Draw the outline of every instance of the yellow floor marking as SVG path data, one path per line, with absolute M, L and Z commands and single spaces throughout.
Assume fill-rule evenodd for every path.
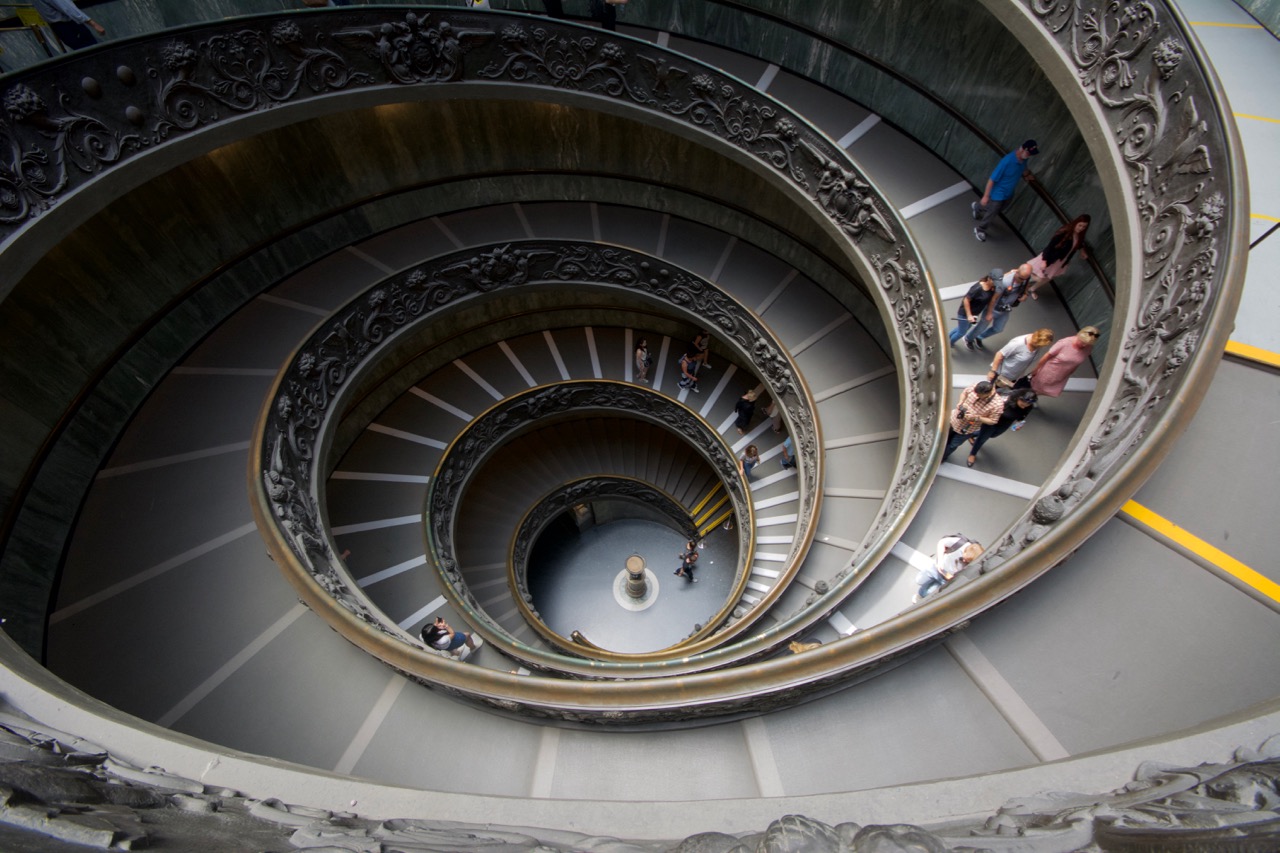
M 1273 222 L 1280 222 L 1280 217 L 1277 217 L 1259 213 L 1251 213 L 1251 217 Z
M 1275 367 L 1280 367 L 1280 354 L 1236 341 L 1228 341 L 1225 350 L 1228 354 Z
M 1280 602 L 1280 585 L 1217 548 L 1134 501 L 1130 499 L 1122 508 L 1122 512 L 1164 537 L 1202 558 L 1231 575 L 1250 587 L 1275 600 Z
M 1259 24 L 1247 24 L 1220 22 L 1198 21 L 1189 22 L 1192 26 L 1215 27 L 1251 29 L 1262 29 L 1263 27 Z
M 1241 113 L 1233 113 L 1233 117 L 1240 119 L 1249 119 L 1272 123 L 1280 124 L 1280 119 Z

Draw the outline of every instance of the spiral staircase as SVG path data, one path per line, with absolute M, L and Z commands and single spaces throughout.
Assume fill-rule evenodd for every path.
M 1246 398 L 1275 409 L 1274 372 L 1202 353 L 1187 384 L 1143 401 L 1157 410 L 1166 395 L 1191 401 L 1143 424 L 1137 450 L 1110 451 L 1105 437 L 1143 419 L 1108 366 L 1127 352 L 1119 321 L 1151 307 L 1125 256 L 1141 239 L 1121 227 L 1101 229 L 1093 267 L 1017 311 L 1009 332 L 1048 326 L 1062 336 L 1100 315 L 1112 320 L 1110 342 L 1059 398 L 1044 401 L 1026 430 L 991 443 L 974 469 L 938 459 L 946 405 L 920 405 L 939 389 L 954 396 L 986 369 L 988 354 L 952 351 L 911 385 L 896 321 L 951 317 L 967 284 L 993 266 L 1008 268 L 1030 252 L 1007 227 L 985 244 L 968 235 L 974 164 L 889 122 L 798 67 L 779 69 L 714 24 L 658 12 L 623 32 L 672 54 L 659 62 L 702 61 L 764 91 L 843 149 L 919 254 L 931 299 L 896 314 L 880 264 L 839 248 L 850 233 L 807 227 L 768 183 L 746 187 L 761 203 L 708 198 L 706 188 L 611 173 L 610 163 L 534 172 L 500 140 L 461 122 L 507 111 L 558 135 L 552 148 L 631 126 L 559 115 L 600 106 L 585 96 L 527 107 L 508 93 L 469 109 L 445 102 L 485 154 L 441 153 L 451 167 L 490 155 L 497 166 L 467 182 L 443 176 L 361 196 L 360 157 L 325 149 L 362 121 L 399 134 L 442 115 L 439 104 L 342 91 L 343 111 L 300 118 L 301 131 L 266 110 L 246 124 L 279 158 L 262 184 L 277 193 L 327 160 L 351 171 L 355 199 L 275 228 L 279 197 L 245 209 L 231 190 L 219 220 L 250 219 L 261 243 L 224 249 L 213 221 L 200 241 L 158 222 L 126 225 L 165 233 L 148 246 L 164 271 L 183 250 L 204 273 L 143 324 L 125 294 L 117 326 L 147 329 L 113 352 L 61 422 L 102 420 L 91 481 L 59 511 L 28 475 L 26 509 L 10 511 L 7 535 L 30 539 L 70 517 L 39 636 L 22 643 L 57 677 L 5 697 L 28 713 L 76 695 L 79 719 L 136 751 L 144 741 L 166 765 L 224 759 L 322 804 L 361 800 L 374 812 L 566 827 L 633 837 L 673 837 L 703 829 L 743 830 L 788 810 L 845 819 L 853 802 L 887 819 L 948 818 L 1054 778 L 1105 779 L 1150 740 L 1179 745 L 1190 730 L 1269 725 L 1276 695 L 1276 601 L 1114 510 L 1128 499 L 1230 529 L 1230 549 L 1266 575 L 1265 508 L 1239 508 L 1276 455 L 1265 436 L 1220 416 Z M 514 575 L 509 540 L 530 509 L 558 486 L 599 475 L 638 480 L 672 497 L 737 566 L 704 567 L 698 594 L 710 619 L 669 650 L 617 655 L 548 633 Z M 752 350 L 686 303 L 605 289 L 609 281 L 545 275 L 527 290 L 480 293 L 465 307 L 376 341 L 386 356 L 343 377 L 305 461 L 323 531 L 309 540 L 275 466 L 290 420 L 281 407 L 326 341 L 426 277 L 491 259 L 604 251 L 638 277 L 680 281 L 672 293 L 714 293 L 770 345 Z M 100 186 L 147 205 L 223 170 L 244 176 L 239 137 L 227 137 L 184 174 L 158 143 L 143 171 Z M 626 409 L 536 420 L 489 450 L 468 450 L 478 425 L 530 399 L 581 383 Z M 911 605 L 915 576 L 939 537 L 958 529 L 990 546 L 991 566 L 922 606 Z M 757 386 L 784 400 L 785 428 L 802 439 L 799 471 L 779 466 L 781 436 L 759 412 L 743 435 L 733 428 L 733 403 Z M 96 218 L 91 185 L 73 247 L 30 228 L 53 247 L 44 261 L 14 251 L 41 274 L 83 260 L 83 244 L 126 222 L 118 213 Z M 431 653 L 415 638 L 438 615 L 489 640 L 462 664 Z M 702 324 L 718 331 L 698 395 L 678 386 L 677 356 Z M 662 404 L 685 413 L 708 433 L 703 445 L 634 414 Z M 765 460 L 750 483 L 716 466 L 754 442 Z M 751 165 L 704 163 L 678 145 L 654 160 L 685 155 L 726 183 L 748 180 Z M 1044 508 L 1084 500 L 1074 539 L 1055 529 Z M 631 353 L 642 336 L 656 356 L 650 385 L 636 382 Z M 86 467 L 93 447 L 62 451 L 45 446 L 42 478 L 71 458 Z M 742 501 L 731 532 L 709 508 L 717 490 Z M 49 317 L 21 286 L 8 323 Z M 1042 215 L 1025 188 L 1011 220 L 1034 232 Z M 957 802 L 905 805 L 895 788 L 937 798 L 954 778 Z M 331 33 L 359 19 L 346 10 L 307 16 Z M 1221 271 L 1220 302 L 1229 319 L 1239 283 Z M 21 578 L 34 557 L 11 547 L 5 571 Z M 456 33 L 482 29 L 485 15 L 453 13 Z M 55 338 L 97 321 L 73 309 Z M 1196 328 L 1202 344 L 1225 337 L 1225 320 Z M 762 27 L 780 26 L 769 14 L 723 4 Z M 1118 199 L 1119 189 L 1103 180 L 1092 198 Z M 439 497 L 447 470 L 466 483 Z M 227 270 L 238 280 L 211 298 Z M 1106 465 L 1132 466 L 1108 481 Z

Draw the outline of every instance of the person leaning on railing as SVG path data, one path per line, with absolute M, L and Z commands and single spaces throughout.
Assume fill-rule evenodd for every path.
M 917 578 L 918 590 L 911 600 L 914 604 L 941 588 L 972 562 L 980 557 L 983 552 L 981 544 L 958 533 L 942 537 L 937 544 L 933 563 L 928 567 L 921 570 Z
M 72 0 L 32 0 L 32 4 L 38 13 L 44 18 L 63 45 L 72 50 L 88 47 L 96 44 L 97 40 L 91 32 L 90 28 L 99 35 L 105 34 L 105 28 L 76 6 Z
M 480 637 L 460 631 L 456 631 L 441 617 L 437 617 L 434 621 L 423 629 L 421 635 L 423 640 L 430 648 L 448 653 L 463 660 L 482 645 L 484 641 Z

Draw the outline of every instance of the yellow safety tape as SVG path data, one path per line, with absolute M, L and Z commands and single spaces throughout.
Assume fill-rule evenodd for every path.
M 1237 113 L 1233 113 L 1234 118 L 1249 119 L 1272 123 L 1276 123 L 1280 124 L 1280 119 L 1249 114 Z
M 695 519 L 695 525 L 700 525 L 710 516 L 722 507 L 729 499 L 729 495 L 726 493 L 713 505 L 706 510 L 701 516 Z
M 1142 505 L 1130 499 L 1120 510 L 1150 529 L 1205 560 L 1254 589 L 1275 600 L 1280 602 L 1280 584 L 1274 581 Z
M 719 525 L 729 519 L 733 514 L 732 508 L 718 518 L 699 528 L 699 537 L 702 537 Z
M 717 483 L 690 511 L 690 516 L 696 516 L 711 499 L 716 494 L 724 488 L 723 483 Z
M 1225 352 L 1230 355 L 1264 364 L 1273 367 L 1280 368 L 1280 354 L 1236 341 L 1228 341 L 1225 348 Z

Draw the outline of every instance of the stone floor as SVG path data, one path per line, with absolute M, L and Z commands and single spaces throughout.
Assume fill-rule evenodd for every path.
M 548 563 L 530 569 L 530 589 L 536 607 L 553 630 L 566 636 L 576 629 L 592 642 L 615 652 L 642 652 L 663 649 L 680 641 L 722 607 L 731 590 L 736 539 L 719 527 L 704 540 L 695 576 L 697 584 L 673 575 L 685 543 L 682 534 L 658 522 L 637 519 L 623 519 L 583 530 L 560 543 Z M 638 554 L 644 558 L 656 591 L 645 610 L 633 610 L 616 600 L 615 584 L 628 556 Z

